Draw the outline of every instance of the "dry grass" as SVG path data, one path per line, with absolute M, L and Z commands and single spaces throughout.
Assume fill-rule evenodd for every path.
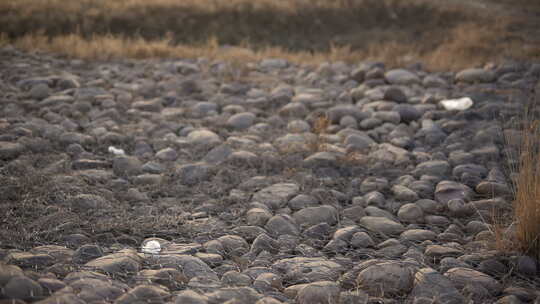
M 540 260 L 540 143 L 540 121 L 539 117 L 540 91 L 540 81 L 531 94 L 530 102 L 526 106 L 523 116 L 515 124 L 514 128 L 521 132 L 520 138 L 506 138 L 509 148 L 514 148 L 518 150 L 508 155 L 510 160 L 509 164 L 514 186 L 513 223 L 504 223 L 501 216 L 495 223 L 497 244 L 498 249 L 517 249 Z
M 0 26 L 3 44 L 10 43 L 27 50 L 39 49 L 67 55 L 72 57 L 89 59 L 169 57 L 194 58 L 203 56 L 211 59 L 253 61 L 268 57 L 280 57 L 299 63 L 314 63 L 342 60 L 348 62 L 370 59 L 383 61 L 390 66 L 399 66 L 420 60 L 433 69 L 453 69 L 511 58 L 520 59 L 540 58 L 540 42 L 527 39 L 539 25 L 535 18 L 517 18 L 497 16 L 456 4 L 443 4 L 427 0 L 402 1 L 394 0 L 337 0 L 329 1 L 283 0 L 185 1 L 163 0 L 148 1 L 136 0 L 87 0 L 73 1 L 51 0 L 5 0 L 0 3 Z M 520 0 L 520 6 L 540 10 L 534 1 Z M 516 6 L 501 0 L 491 0 L 490 2 Z

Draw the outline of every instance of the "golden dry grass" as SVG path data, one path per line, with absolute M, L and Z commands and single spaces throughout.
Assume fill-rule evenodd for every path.
M 500 210 L 493 214 L 493 231 L 495 239 L 495 248 L 505 252 L 512 252 L 519 251 L 536 258 L 540 260 L 540 140 L 540 81 L 531 91 L 522 112 L 515 117 L 508 118 L 504 137 L 506 145 L 506 153 L 510 178 L 512 182 L 513 198 L 513 214 Z
M 536 89 L 536 93 L 533 101 L 527 110 L 524 116 L 522 128 L 522 136 L 519 154 L 519 158 L 513 171 L 516 176 L 515 185 L 514 214 L 516 229 L 516 239 L 518 247 L 522 251 L 540 260 L 540 141 L 540 120 L 538 114 L 538 103 L 540 103 L 540 82 Z
M 396 0 L 236 0 L 230 1 L 208 0 L 152 0 L 84 0 L 74 1 L 52 0 L 5 0 L 0 2 L 0 26 L 3 44 L 10 43 L 24 49 L 50 51 L 78 58 L 101 59 L 124 57 L 136 58 L 169 57 L 195 58 L 202 57 L 246 62 L 268 57 L 280 57 L 299 63 L 316 63 L 339 60 L 354 62 L 367 59 L 384 61 L 390 66 L 398 66 L 420 61 L 432 69 L 454 69 L 509 59 L 540 59 L 540 42 L 528 39 L 538 24 L 535 18 L 501 16 L 474 10 L 462 4 L 441 4 L 437 1 L 423 0 L 400 1 Z M 520 0 L 522 7 L 540 10 L 534 1 Z M 490 0 L 494 3 L 517 6 L 502 0 Z

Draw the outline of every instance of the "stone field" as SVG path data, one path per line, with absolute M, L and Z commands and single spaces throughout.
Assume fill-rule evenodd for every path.
M 0 303 L 188 303 L 192 304 L 355 303 L 540 303 L 537 260 L 515 251 L 504 251 L 496 246 L 494 214 L 512 215 L 512 187 L 507 170 L 519 131 L 511 126 L 540 77 L 540 63 L 511 63 L 470 68 L 457 72 L 427 72 L 418 64 L 395 69 L 378 62 L 361 62 L 353 65 L 338 62 L 302 67 L 274 57 L 242 65 L 204 60 L 159 59 L 151 60 L 82 61 L 41 53 L 26 53 L 8 46 L 0 49 L 0 277 Z M 468 96 L 474 103 L 464 110 L 446 109 L 440 101 Z M 510 228 L 502 238 L 513 238 Z

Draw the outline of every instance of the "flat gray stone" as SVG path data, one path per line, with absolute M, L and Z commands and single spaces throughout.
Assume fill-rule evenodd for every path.
M 202 162 L 187 164 L 179 166 L 176 170 L 176 175 L 178 176 L 179 180 L 182 184 L 191 185 L 195 185 L 210 178 L 211 170 L 211 166 L 207 164 Z
M 412 300 L 416 298 L 426 298 L 442 304 L 460 304 L 466 302 L 465 298 L 459 292 L 448 278 L 431 268 L 422 268 L 416 272 L 414 280 L 414 286 L 409 298 Z
M 218 278 L 215 272 L 205 263 L 200 259 L 196 257 L 190 255 L 178 254 L 165 254 L 147 258 L 148 262 L 154 265 L 158 265 L 162 268 L 174 268 L 180 271 L 189 279 L 196 277 L 205 277 L 209 279 L 214 281 L 218 281 Z
M 407 70 L 403 69 L 394 69 L 386 72 L 384 76 L 387 81 L 391 84 L 398 85 L 406 85 L 417 84 L 421 83 L 421 81 L 419 77 L 413 73 Z
M 142 163 L 137 157 L 127 156 L 118 156 L 113 159 L 113 171 L 115 175 L 122 177 L 137 175 L 142 173 Z
M 244 113 L 239 113 L 235 114 L 228 119 L 227 121 L 227 125 L 232 128 L 238 130 L 243 130 L 249 128 L 254 123 L 256 115 L 250 112 L 242 112 Z
M 328 225 L 333 225 L 337 223 L 339 215 L 337 210 L 333 206 L 327 205 L 317 207 L 311 207 L 305 208 L 294 213 L 293 216 L 299 226 L 311 226 L 320 223 L 324 222 L 330 224 Z
M 465 288 L 468 285 L 479 285 L 484 288 L 493 296 L 498 295 L 502 290 L 502 286 L 497 280 L 486 274 L 469 268 L 456 267 L 448 270 L 444 275 L 453 283 L 456 288 L 461 289 Z
M 272 235 L 299 235 L 300 232 L 298 227 L 293 218 L 287 215 L 276 215 L 269 219 L 264 228 Z
M 25 151 L 25 147 L 22 145 L 18 143 L 0 141 L 0 159 L 5 160 L 10 160 L 16 158 L 20 155 Z
M 285 206 L 291 197 L 297 195 L 300 189 L 298 185 L 291 183 L 278 183 L 265 188 L 257 192 L 253 196 L 253 201 L 257 201 L 266 205 L 272 209 L 277 209 Z
M 480 83 L 491 82 L 495 80 L 495 74 L 493 71 L 477 68 L 466 69 L 461 71 L 457 73 L 455 77 L 456 81 L 471 83 Z
M 310 283 L 301 289 L 299 291 L 297 295 L 296 300 L 298 304 L 309 304 L 313 303 L 326 304 L 337 304 L 339 299 L 341 290 L 339 285 L 335 282 L 331 281 L 320 281 L 318 282 Z
M 125 249 L 115 253 L 103 256 L 86 263 L 85 266 L 107 273 L 114 274 L 118 274 L 135 273 L 139 271 L 142 264 L 142 260 L 137 254 L 134 250 L 129 249 Z
M 209 146 L 216 146 L 222 143 L 222 140 L 219 135 L 209 130 L 203 129 L 192 130 L 188 135 L 187 138 L 189 142 L 196 145 Z
M 295 258 L 291 258 L 279 260 L 272 265 L 272 269 L 288 279 L 286 280 L 291 284 L 295 284 L 306 283 L 329 280 L 332 281 L 336 281 L 344 270 L 342 266 L 332 261 L 330 261 L 325 258 L 315 258 L 297 257 Z
M 8 298 L 12 299 L 31 300 L 35 300 L 41 298 L 43 294 L 43 289 L 41 285 L 35 281 L 25 276 L 16 276 L 11 278 L 3 288 L 3 294 Z
M 432 176 L 443 177 L 448 174 L 450 169 L 450 165 L 447 161 L 439 160 L 433 160 L 424 162 L 418 164 L 413 172 L 417 176 L 428 175 Z
M 468 186 L 452 181 L 445 180 L 438 183 L 435 190 L 435 199 L 439 202 L 443 204 L 447 204 L 451 200 L 456 199 L 460 199 L 466 202 L 470 201 L 474 194 L 474 193 Z
M 403 225 L 385 217 L 364 216 L 360 220 L 359 224 L 374 232 L 380 233 L 388 235 L 397 235 L 403 232 L 405 229 Z
M 366 292 L 371 296 L 386 296 L 400 296 L 408 294 L 413 289 L 414 275 L 417 268 L 407 263 L 395 261 L 384 261 L 367 267 L 358 274 L 356 281 L 358 285 L 358 288 Z
M 115 304 L 146 303 L 164 303 L 164 299 L 171 295 L 165 287 L 158 285 L 144 285 L 139 285 L 130 290 L 126 293 L 115 300 Z

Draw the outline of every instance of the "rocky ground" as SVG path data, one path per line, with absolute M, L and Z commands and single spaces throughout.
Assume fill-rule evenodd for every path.
M 0 303 L 495 303 L 540 303 L 537 260 L 517 253 L 497 250 L 492 215 L 511 212 L 511 189 L 506 172 L 506 153 L 515 147 L 504 143 L 501 127 L 511 140 L 520 134 L 510 124 L 540 77 L 540 64 L 509 63 L 455 72 L 429 73 L 418 64 L 401 69 L 388 69 L 381 63 L 324 63 L 316 67 L 296 66 L 279 59 L 269 59 L 239 67 L 222 62 L 173 60 L 95 62 L 65 59 L 46 54 L 26 53 L 7 47 L 0 49 L 0 183 L 2 198 L 0 205 Z M 468 96 L 475 104 L 467 110 L 446 110 L 441 100 Z

